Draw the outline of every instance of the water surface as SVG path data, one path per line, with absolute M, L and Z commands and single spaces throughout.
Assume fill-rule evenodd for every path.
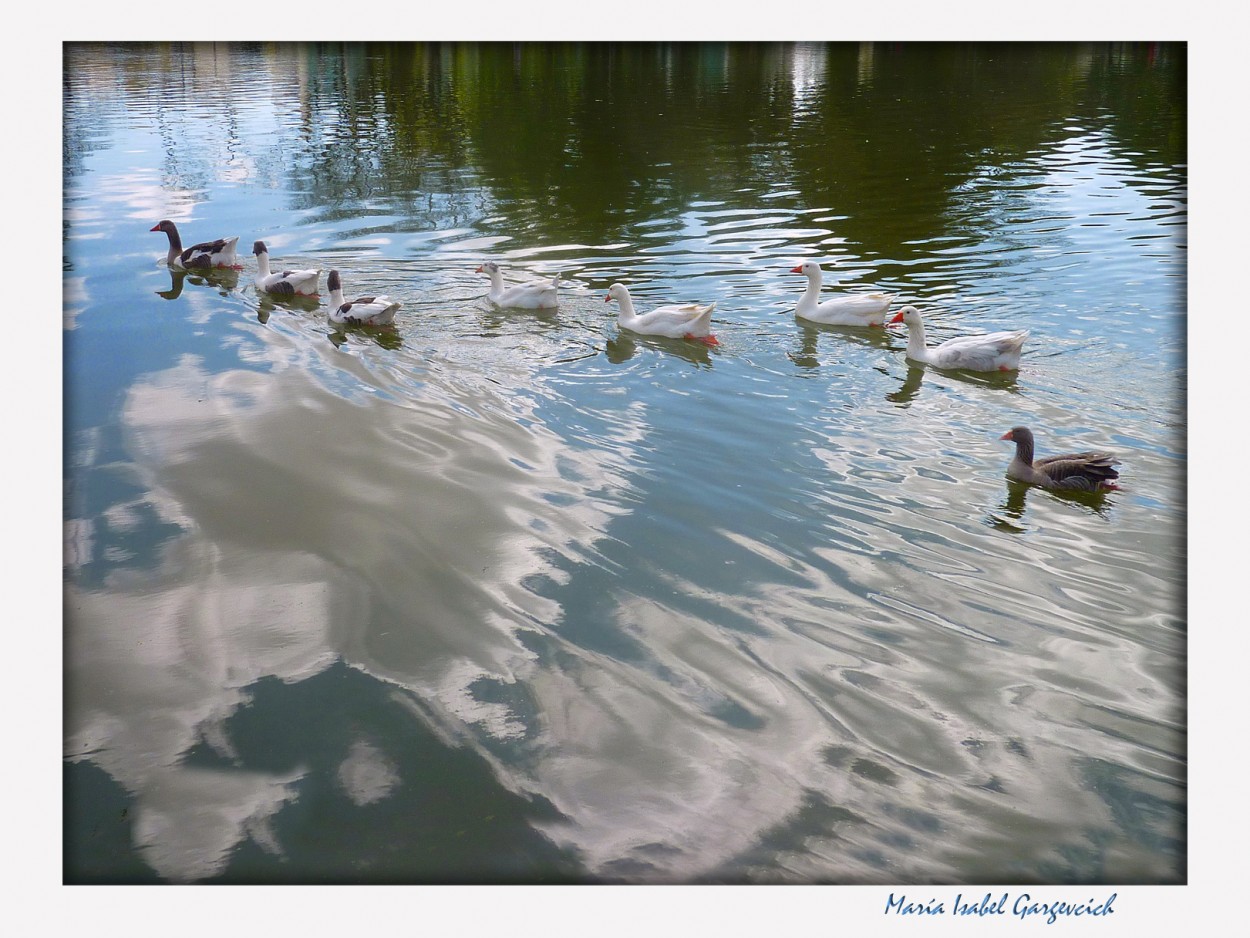
M 152 45 L 65 47 L 66 656 L 66 878 L 94 882 L 1177 882 L 1185 880 L 1184 537 L 1185 48 L 1172 45 Z M 823 262 L 827 292 L 885 290 L 923 310 L 932 340 L 1008 327 L 1032 330 L 1019 374 L 976 376 L 910 366 L 903 331 L 813 327 L 792 315 L 803 281 L 789 269 L 809 257 Z M 403 302 L 394 330 L 337 330 L 320 301 L 282 303 L 255 294 L 252 258 L 238 274 L 171 274 L 154 223 L 168 216 L 189 242 L 229 235 L 265 240 L 277 267 L 339 268 L 349 294 L 386 292 Z M 1124 490 L 1091 502 L 1008 485 L 1003 431 L 1029 424 L 1042 452 L 1112 447 L 1123 461 Z M 612 281 L 627 282 L 638 304 L 716 300 L 717 348 L 620 331 L 604 295 Z M 566 274 L 558 312 L 507 312 L 491 307 L 477 264 L 493 257 L 512 281 Z

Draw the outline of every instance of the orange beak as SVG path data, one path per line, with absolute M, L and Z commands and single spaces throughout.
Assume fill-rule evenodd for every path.
M 605 302 L 610 302 L 612 298 L 610 294 L 606 296 L 605 295 L 604 302 L 607 303 Z
M 1013 440 L 1013 432 L 1009 430 L 1004 434 L 1000 438 L 1000 440 Z
M 477 274 L 483 272 L 483 266 L 479 266 L 476 270 Z
M 162 230 L 161 229 L 159 224 L 158 224 L 149 229 L 149 230 L 153 232 Z
M 890 324 L 896 324 L 901 323 L 904 321 L 902 313 L 900 311 L 894 318 L 889 321 Z
M 802 273 L 802 266 L 800 265 L 791 269 L 790 273 Z

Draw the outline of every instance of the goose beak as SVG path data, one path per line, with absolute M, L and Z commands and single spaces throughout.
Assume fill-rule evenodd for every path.
M 160 231 L 161 229 L 159 224 L 158 224 L 149 229 L 152 232 Z
M 790 273 L 801 273 L 803 272 L 801 264 L 791 269 Z
M 476 270 L 477 274 L 483 272 L 484 268 L 483 266 L 479 266 Z
M 1013 440 L 1013 432 L 1009 430 L 998 439 L 1002 440 Z
M 900 311 L 895 317 L 890 320 L 888 324 L 898 324 L 904 321 L 903 315 Z
M 607 303 L 605 302 L 610 302 L 612 298 L 610 294 L 606 296 L 605 295 L 604 302 Z

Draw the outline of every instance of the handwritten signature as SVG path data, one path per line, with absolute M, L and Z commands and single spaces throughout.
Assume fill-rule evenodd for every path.
M 948 910 L 945 900 L 931 898 L 926 902 L 909 901 L 905 894 L 897 897 L 892 891 L 887 899 L 884 914 L 961 917 L 966 916 L 986 917 L 1010 914 L 1022 920 L 1042 915 L 1048 924 L 1053 924 L 1061 918 L 1072 918 L 1080 916 L 1104 917 L 1114 914 L 1113 904 L 1118 894 L 1114 893 L 1102 899 L 1091 898 L 1085 901 L 1037 901 L 1030 893 L 1021 893 L 1013 899 L 1010 893 L 1005 892 L 996 898 L 993 893 L 987 893 L 979 901 L 965 900 L 963 893 L 958 893 Z

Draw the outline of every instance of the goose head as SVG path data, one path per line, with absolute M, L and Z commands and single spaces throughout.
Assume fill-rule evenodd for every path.
M 821 275 L 822 272 L 819 264 L 813 261 L 805 261 L 791 269 L 790 273 L 801 273 L 809 277 Z
M 623 302 L 628 299 L 629 295 L 626 287 L 622 284 L 618 282 L 611 285 L 604 299 L 605 303 L 614 299 L 619 302 Z
M 253 250 L 253 254 L 258 256 L 264 254 L 268 254 L 267 247 L 263 241 L 258 240 L 254 242 Z
M 1016 447 L 1016 459 L 1028 466 L 1033 465 L 1034 451 L 1034 436 L 1030 429 L 1024 426 L 1016 426 L 1005 433 L 1000 439 L 1014 442 Z
M 177 229 L 174 222 L 168 219 L 159 221 L 155 226 L 150 229 L 151 232 L 161 231 L 167 234 L 177 236 Z
M 327 287 L 330 292 L 341 291 L 341 278 L 339 272 L 335 269 L 331 269 L 327 276 Z
M 903 323 L 910 327 L 913 327 L 921 324 L 921 317 L 919 311 L 914 307 L 909 305 L 902 308 L 889 322 L 891 325 Z
M 498 264 L 493 261 L 486 261 L 478 267 L 476 271 L 477 273 L 481 273 L 485 272 L 489 274 L 497 273 L 499 270 Z

